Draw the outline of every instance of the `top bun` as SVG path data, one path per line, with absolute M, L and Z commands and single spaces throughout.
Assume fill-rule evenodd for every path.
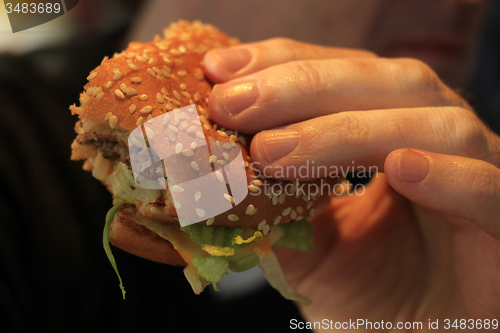
M 252 168 L 249 152 L 251 138 L 236 131 L 221 128 L 211 120 L 207 111 L 208 97 L 213 85 L 206 80 L 202 68 L 203 55 L 210 49 L 238 44 L 238 40 L 230 37 L 210 25 L 182 21 L 172 24 L 164 30 L 164 39 L 156 36 L 153 41 L 145 43 L 131 42 L 127 49 L 111 58 L 105 57 L 100 66 L 91 71 L 84 91 L 80 97 L 81 106 L 70 106 L 72 113 L 79 115 L 80 120 L 75 127 L 79 135 L 75 141 L 73 159 L 87 159 L 87 169 L 99 168 L 95 149 L 105 149 L 111 143 L 120 147 L 121 160 L 127 162 L 129 134 L 144 122 L 176 109 L 194 104 L 197 109 L 204 137 L 217 144 L 217 151 L 212 152 L 222 162 L 228 159 L 224 149 L 238 145 L 242 152 L 249 193 L 242 202 L 224 213 L 201 223 L 230 228 L 252 228 L 268 232 L 273 225 L 282 224 L 311 215 L 320 202 L 326 203 L 329 195 L 308 195 L 299 191 L 300 186 L 267 178 Z M 140 214 L 148 218 L 171 224 L 177 214 L 168 188 L 156 202 L 134 202 Z M 178 168 L 187 173 L 194 170 L 182 169 L 197 157 L 198 151 L 194 148 Z M 116 163 L 100 176 L 93 175 L 109 187 L 105 177 L 116 168 Z M 179 125 L 178 130 L 186 130 Z M 317 180 L 309 183 L 321 183 Z M 234 199 L 228 196 L 227 200 Z

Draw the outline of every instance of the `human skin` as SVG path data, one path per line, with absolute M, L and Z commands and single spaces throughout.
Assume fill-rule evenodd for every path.
M 326 318 L 335 322 L 361 318 L 373 321 L 420 321 L 424 323 L 439 319 L 494 319 L 500 316 L 500 138 L 479 120 L 473 109 L 424 62 L 408 58 L 381 58 L 367 51 L 321 47 L 285 39 L 271 40 L 238 46 L 228 50 L 210 51 L 205 58 L 205 72 L 216 85 L 209 99 L 209 111 L 214 120 L 222 126 L 255 135 L 251 145 L 251 156 L 256 165 L 271 175 L 281 167 L 299 167 L 310 161 L 329 166 L 375 166 L 381 172 L 367 185 L 364 195 L 335 197 L 329 206 L 312 220 L 315 230 L 315 250 L 306 254 L 283 249 L 276 251 L 288 281 L 313 302 L 309 307 L 299 306 L 307 321 L 320 321 Z M 451 75 L 450 80 L 458 83 L 466 74 L 466 67 L 458 67 L 456 76 Z M 466 47 L 470 58 L 473 42 Z M 484 4 L 464 2 L 465 6 Z

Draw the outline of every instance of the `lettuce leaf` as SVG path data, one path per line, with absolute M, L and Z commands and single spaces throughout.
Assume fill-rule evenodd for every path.
M 194 268 L 196 268 L 198 275 L 202 278 L 211 283 L 216 283 L 220 282 L 222 278 L 226 273 L 229 267 L 229 264 L 227 258 L 225 258 L 214 256 L 207 256 L 205 257 L 195 257 L 191 262 Z
M 229 257 L 234 255 L 248 244 L 260 236 L 262 239 L 262 233 L 251 229 L 243 229 L 239 228 L 233 229 L 214 226 L 207 226 L 198 222 L 197 224 L 192 224 L 181 228 L 191 239 L 193 241 L 202 247 L 202 249 L 211 255 L 216 256 L 224 256 Z M 244 239 L 245 235 L 249 238 Z
M 109 242 L 109 231 L 110 225 L 114 218 L 120 206 L 126 203 L 126 201 L 121 201 L 112 207 L 108 212 L 106 216 L 106 220 L 104 229 L 103 234 L 103 246 L 108 259 L 109 260 L 117 275 L 119 280 L 119 284 L 122 294 L 124 300 L 126 292 L 123 286 L 123 283 L 121 277 L 117 268 L 116 262 L 111 250 Z
M 312 226 L 308 220 L 303 219 L 298 221 L 294 221 L 290 223 L 285 224 L 276 226 L 281 231 L 282 235 L 277 241 L 272 244 L 272 246 L 290 248 L 301 251 L 306 252 L 311 252 L 314 246 L 313 235 L 313 230 Z

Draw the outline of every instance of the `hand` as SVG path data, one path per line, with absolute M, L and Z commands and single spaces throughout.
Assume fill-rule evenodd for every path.
M 278 168 L 298 167 L 312 160 L 317 165 L 366 168 L 375 166 L 380 172 L 367 186 L 363 195 L 335 197 L 329 207 L 314 218 L 316 247 L 313 252 L 307 254 L 285 249 L 275 249 L 287 279 L 301 293 L 312 299 L 312 306 L 300 308 L 307 321 L 327 319 L 340 322 L 359 319 L 389 322 L 421 321 L 425 332 L 429 319 L 498 319 L 500 315 L 500 138 L 481 122 L 468 104 L 451 89 L 442 83 L 434 72 L 422 62 L 412 59 L 383 59 L 365 51 L 320 47 L 283 39 L 272 40 L 211 51 L 205 56 L 205 72 L 216 85 L 209 99 L 209 114 L 219 125 L 255 135 L 251 145 L 251 155 L 260 168 L 268 166 L 267 173 L 276 178 Z

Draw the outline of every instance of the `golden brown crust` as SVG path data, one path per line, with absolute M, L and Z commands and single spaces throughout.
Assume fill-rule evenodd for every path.
M 119 248 L 127 252 L 152 261 L 175 266 L 185 266 L 187 265 L 180 255 L 169 241 L 159 236 L 145 227 L 133 221 L 136 211 L 134 210 L 120 209 L 115 216 L 110 226 L 109 239 L 110 243 Z
M 249 155 L 251 137 L 219 127 L 211 120 L 207 110 L 208 96 L 213 86 L 203 76 L 201 63 L 205 52 L 213 48 L 234 45 L 237 41 L 211 26 L 199 23 L 177 22 L 165 30 L 165 39 L 156 37 L 154 41 L 146 43 L 131 43 L 126 50 L 110 59 L 105 58 L 102 64 L 90 73 L 85 90 L 80 99 L 81 107 L 71 106 L 71 111 L 80 116 L 76 128 L 77 132 L 95 140 L 110 140 L 119 142 L 128 148 L 128 137 L 132 130 L 146 121 L 173 110 L 193 104 L 196 106 L 204 136 L 208 141 L 217 143 L 217 148 L 210 151 L 220 160 L 228 159 L 223 145 L 240 146 L 245 164 L 246 178 L 249 193 L 242 202 L 224 213 L 201 223 L 224 227 L 257 229 L 267 233 L 272 226 L 285 223 L 311 215 L 314 208 L 328 201 L 328 195 L 320 196 L 297 193 L 297 187 L 306 189 L 313 183 L 319 186 L 326 180 L 299 183 L 295 187 L 290 183 L 277 181 L 262 176 L 251 167 L 252 160 Z M 149 241 L 150 234 L 122 218 L 117 222 L 123 232 L 113 234 L 112 242 L 123 249 L 154 261 L 165 262 L 160 257 L 167 254 L 170 262 L 170 247 L 158 239 Z M 168 187 L 163 194 L 163 203 L 151 203 L 137 209 L 148 218 L 172 224 L 175 211 Z M 201 150 L 194 149 L 191 155 L 180 156 L 179 165 L 172 164 L 173 169 L 183 170 L 188 179 L 197 179 L 194 174 L 189 178 L 191 169 L 185 167 L 202 155 Z M 87 151 L 89 146 L 79 146 L 75 142 L 73 157 L 77 159 L 85 155 L 87 169 L 92 169 L 96 153 Z M 338 179 L 328 179 L 328 184 L 335 184 Z M 156 248 L 162 254 L 159 258 L 154 253 Z M 155 139 L 165 139 L 155 132 Z M 143 251 L 140 242 L 145 242 Z

